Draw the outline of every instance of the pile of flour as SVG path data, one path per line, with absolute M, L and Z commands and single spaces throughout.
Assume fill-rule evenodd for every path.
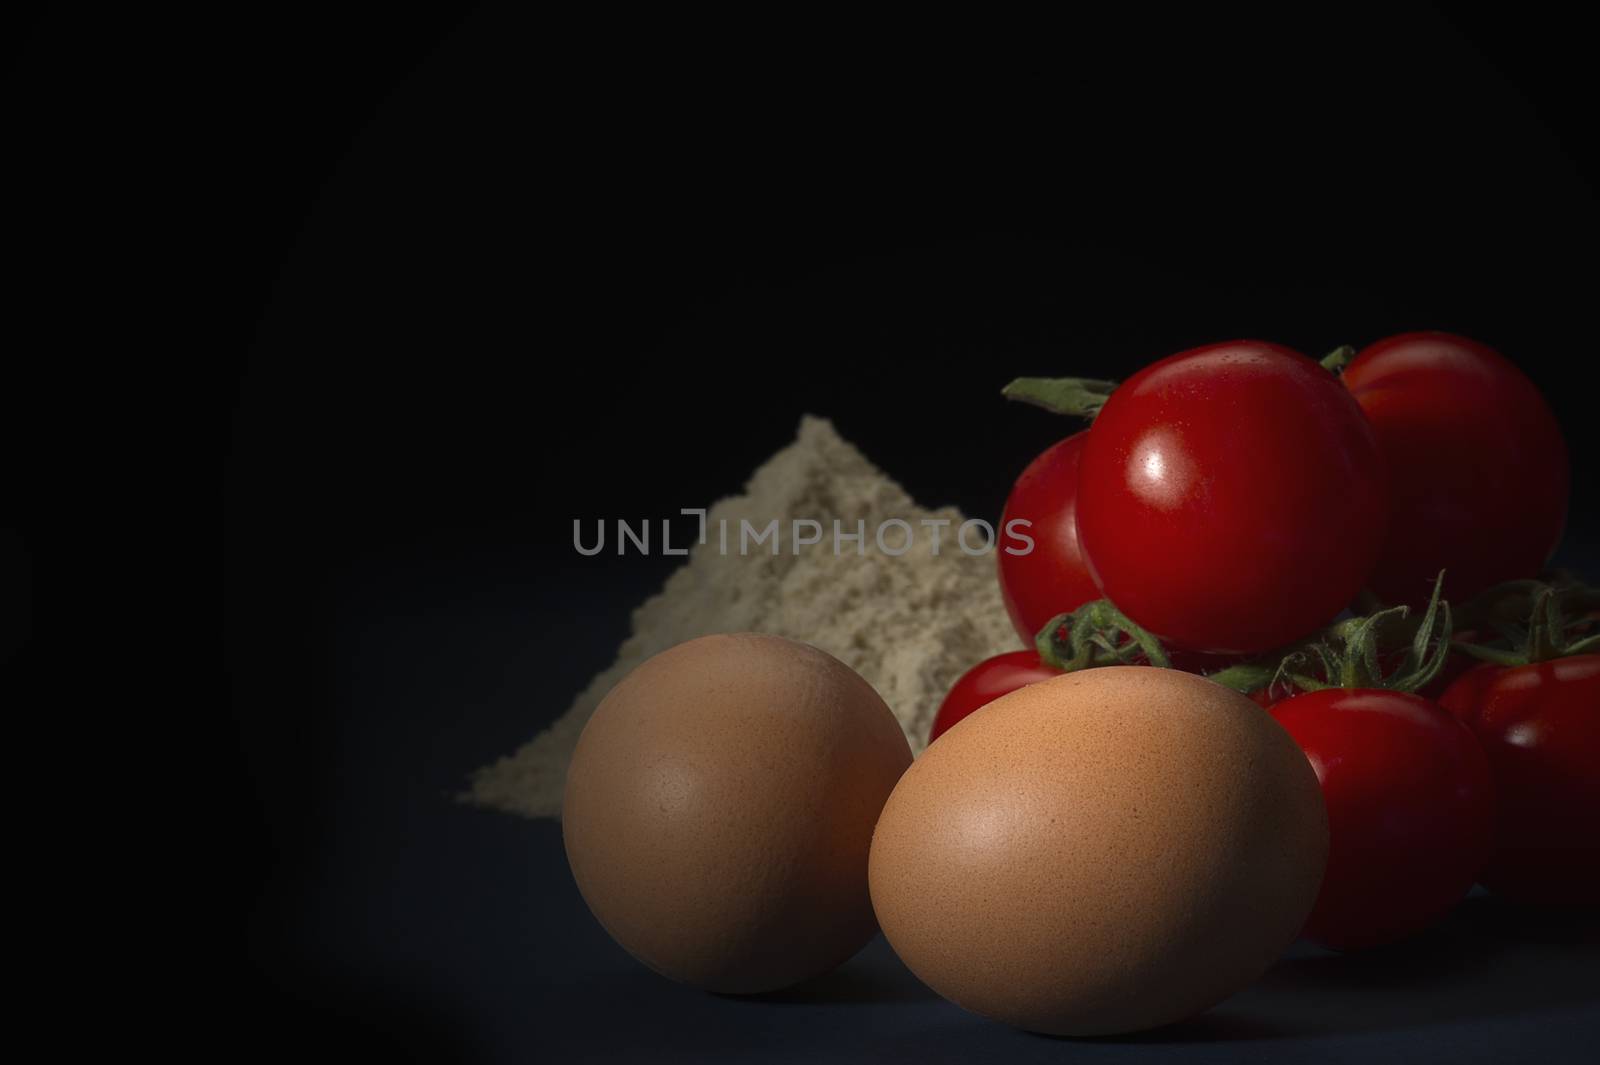
M 960 674 L 984 658 L 1022 646 L 1008 620 L 996 583 L 994 554 L 968 555 L 953 540 L 964 518 L 955 508 L 925 509 L 840 436 L 829 421 L 807 415 L 795 440 L 754 471 L 742 495 L 718 501 L 706 514 L 707 544 L 693 546 L 687 561 L 632 616 L 632 631 L 611 667 L 596 676 L 555 723 L 512 754 L 473 773 L 467 800 L 531 817 L 558 816 L 566 769 L 581 729 L 599 702 L 617 682 L 648 657 L 685 640 L 711 633 L 753 631 L 793 638 L 822 648 L 857 670 L 881 695 L 897 716 L 915 753 L 923 749 L 931 721 L 945 692 Z M 911 549 L 899 557 L 883 554 L 873 535 L 881 521 L 899 517 L 915 530 Z M 740 519 L 760 529 L 776 517 L 783 532 L 780 554 L 752 544 L 748 556 L 737 552 Z M 789 535 L 793 519 L 814 519 L 826 530 L 821 543 L 792 552 Z M 836 555 L 831 534 L 835 518 L 847 534 L 866 521 L 865 554 L 848 541 Z M 936 557 L 923 519 L 949 519 Z M 732 552 L 719 551 L 717 528 L 726 519 Z M 884 537 L 891 550 L 900 550 L 905 534 L 892 528 Z

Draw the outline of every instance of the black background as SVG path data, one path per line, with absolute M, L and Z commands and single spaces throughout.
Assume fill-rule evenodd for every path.
M 451 806 L 464 773 L 528 738 L 609 660 L 629 609 L 663 579 L 665 558 L 579 559 L 569 546 L 572 518 L 661 517 L 735 491 L 808 411 L 828 416 L 920 501 L 996 516 L 1011 477 L 1069 427 L 999 399 L 1002 384 L 1023 372 L 1114 376 L 1196 343 L 1248 335 L 1317 353 L 1411 328 L 1444 328 L 1484 339 L 1517 361 L 1542 386 L 1564 424 L 1576 463 L 1565 560 L 1594 558 L 1595 499 L 1585 490 L 1596 239 L 1593 145 L 1584 96 L 1593 87 L 1577 31 L 1536 12 L 1441 16 L 1431 8 L 1387 6 L 1382 13 L 1070 16 L 1058 25 L 934 21 L 926 13 L 893 26 L 796 9 L 782 17 L 662 18 L 581 23 L 493 4 L 470 14 L 270 8 L 124 25 L 48 10 L 16 52 L 20 142 L 41 212 L 81 205 L 144 241 L 109 240 L 98 263 L 132 274 L 158 269 L 161 292 L 140 309 L 202 380 L 213 380 L 225 510 L 225 640 L 232 720 L 219 730 L 232 846 L 216 884 L 243 949 L 230 1018 L 289 1048 L 314 1038 L 441 1059 L 775 1053 L 797 1037 L 762 1006 L 690 998 L 647 976 L 590 926 L 559 859 L 558 832 Z M 1573 997 L 1583 969 L 1555 945 L 1579 938 L 1474 901 L 1445 934 L 1344 970 L 1289 969 L 1255 999 L 1276 1021 L 1228 1018 L 1167 1040 L 1244 1040 L 1270 1059 L 1288 1040 L 1357 1033 L 1324 1052 L 1453 1059 L 1504 1045 L 1465 1023 L 1507 998 L 1484 957 L 1507 954 L 1509 1017 L 1547 1004 L 1589 1003 L 1588 1022 L 1530 1023 L 1504 1039 L 1541 1038 L 1546 1061 L 1597 1033 L 1592 998 Z M 862 999 L 930 1011 L 880 942 L 842 977 L 785 1005 L 869 1055 L 1070 1051 L 1000 1030 L 944 1033 L 927 1046 L 877 1030 Z M 42 252 L 34 281 L 57 278 L 63 251 Z

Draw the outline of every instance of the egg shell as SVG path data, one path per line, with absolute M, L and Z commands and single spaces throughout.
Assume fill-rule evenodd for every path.
M 1315 772 L 1288 733 L 1246 697 L 1190 673 L 1147 667 L 1104 667 L 1066 675 L 1022 688 L 982 708 L 935 741 L 898 783 L 878 822 L 869 865 L 872 898 L 885 935 L 909 968 L 935 991 L 969 1010 L 1025 1029 L 1060 1035 L 1114 1034 L 1150 1028 L 1200 1013 L 1251 982 L 1294 940 L 1317 896 L 1328 851 L 1327 819 Z
M 838 660 L 808 645 L 765 634 L 707 636 L 675 646 L 642 663 L 604 698 L 582 732 L 569 768 L 562 812 L 563 836 L 572 873 L 589 908 L 618 943 L 651 968 L 675 980 L 719 992 L 746 993 L 780 988 L 830 970 L 860 949 L 877 931 L 866 882 L 872 828 L 890 791 L 912 760 L 907 740 L 890 710 L 867 682 Z

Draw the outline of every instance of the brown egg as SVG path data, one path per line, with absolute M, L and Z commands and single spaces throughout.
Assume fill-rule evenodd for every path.
M 867 863 L 874 823 L 895 783 L 911 762 L 910 748 L 893 714 L 868 683 L 842 663 L 814 647 L 772 636 L 739 634 L 703 637 L 674 647 L 642 663 L 605 697 L 580 736 L 568 773 L 562 817 L 566 853 L 580 892 L 601 924 L 629 952 L 664 976 L 714 991 L 742 993 L 778 989 L 831 969 L 859 950 L 877 931 L 867 886 Z
M 1294 940 L 1318 893 L 1328 847 L 1326 816 L 1316 775 L 1290 735 L 1247 698 L 1193 674 L 1147 667 L 1105 667 L 1038 682 L 995 701 L 947 731 L 903 776 L 879 819 L 869 864 L 872 898 L 886 938 L 913 972 L 941 995 L 976 1013 L 1033 1031 L 1067 1035 L 1111 1034 L 1156 1027 L 1203 1011 L 1254 980 Z

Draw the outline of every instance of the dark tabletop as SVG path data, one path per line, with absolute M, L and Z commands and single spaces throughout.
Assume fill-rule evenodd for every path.
M 785 992 L 745 998 L 712 995 L 678 986 L 645 969 L 611 941 L 586 909 L 567 870 L 558 823 L 481 810 L 452 800 L 468 772 L 532 735 L 611 655 L 626 615 L 619 602 L 556 618 L 541 606 L 573 590 L 506 556 L 497 566 L 446 558 L 392 559 L 353 570 L 339 589 L 324 638 L 339 708 L 320 737 L 331 754 L 318 773 L 324 793 L 307 798 L 315 847 L 261 902 L 255 924 L 260 974 L 282 1032 L 330 1030 L 363 1047 L 379 1041 L 432 1060 L 537 1061 L 1102 1061 L 1397 1061 L 1590 1061 L 1600 1026 L 1600 933 L 1593 922 L 1529 915 L 1481 894 L 1470 897 L 1443 926 L 1406 944 L 1346 957 L 1299 943 L 1255 985 L 1199 1018 L 1153 1032 L 1113 1039 L 1061 1040 L 1015 1031 L 967 1013 L 932 994 L 907 971 L 880 936 L 837 971 Z

